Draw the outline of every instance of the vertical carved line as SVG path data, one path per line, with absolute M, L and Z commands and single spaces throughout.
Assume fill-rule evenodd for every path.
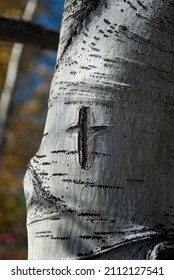
M 66 131 L 69 133 L 78 133 L 78 155 L 79 165 L 80 165 L 82 169 L 87 170 L 91 168 L 93 164 L 94 160 L 94 155 L 92 152 L 93 146 L 95 141 L 95 137 L 100 133 L 102 133 L 109 129 L 112 125 L 94 126 L 93 127 L 93 122 L 95 122 L 95 120 L 93 120 L 93 113 L 90 107 L 84 106 L 82 106 L 79 110 L 79 115 L 77 124 L 74 126 L 69 127 Z
M 79 125 L 78 142 L 78 146 L 79 164 L 81 165 L 82 169 L 87 169 L 88 167 L 88 154 L 89 150 L 88 147 L 90 143 L 89 143 L 88 139 L 89 135 L 89 128 L 88 130 L 89 124 L 89 120 L 90 108 L 88 107 L 82 106 L 79 111 Z

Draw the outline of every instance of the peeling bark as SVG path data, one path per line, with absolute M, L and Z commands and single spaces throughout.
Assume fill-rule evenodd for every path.
M 150 251 L 159 243 L 173 240 L 174 218 L 174 194 L 173 190 L 174 164 L 173 98 L 174 86 L 174 23 L 173 19 L 174 7 L 172 0 L 160 1 L 151 0 L 139 1 L 99 0 L 89 11 L 85 6 L 94 1 L 66 1 L 59 48 L 58 60 L 50 91 L 49 106 L 44 135 L 39 150 L 30 162 L 24 183 L 27 205 L 27 215 L 29 250 L 29 259 L 71 259 L 96 258 L 101 259 L 104 254 L 114 259 L 113 250 L 116 258 L 134 258 L 129 250 L 134 246 L 134 255 L 145 260 Z M 146 247 L 139 253 L 142 243 Z M 128 251 L 124 251 L 127 245 Z

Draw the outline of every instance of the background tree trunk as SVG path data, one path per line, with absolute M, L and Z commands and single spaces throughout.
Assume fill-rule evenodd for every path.
M 12 96 L 16 83 L 19 65 L 23 50 L 24 47 L 23 44 L 15 43 L 13 46 L 8 66 L 7 73 L 3 90 L 0 97 L 0 150 L 1 148 L 4 136 L 6 121 L 7 123 L 7 118 L 10 105 Z M 31 20 L 34 14 L 37 4 L 38 0 L 28 0 L 28 1 L 25 8 L 22 19 L 27 21 Z
M 108 258 L 150 258 L 148 253 L 157 244 L 173 237 L 174 215 L 173 203 L 174 199 L 173 184 L 174 136 L 173 129 L 174 51 L 173 41 L 174 27 L 174 1 L 136 0 L 129 1 L 107 0 L 88 1 L 84 0 L 66 0 L 56 69 L 51 87 L 47 120 L 41 145 L 39 150 L 29 163 L 24 183 L 28 215 L 27 219 L 29 250 L 29 259 L 76 259 L 94 257 L 100 259 L 103 253 Z M 124 253 L 113 255 L 113 250 L 117 251 L 122 246 Z M 126 253 L 130 246 L 135 246 L 134 254 Z M 141 244 L 146 246 L 147 250 L 140 250 Z M 136 248 L 142 253 L 138 255 Z
M 55 51 L 57 51 L 57 47 L 59 38 L 59 34 L 60 33 L 55 30 L 49 29 L 42 26 L 38 24 L 25 20 L 23 20 L 12 18 L 0 16 L 0 41 L 16 42 L 29 45 L 34 46 L 41 49 L 47 49 Z

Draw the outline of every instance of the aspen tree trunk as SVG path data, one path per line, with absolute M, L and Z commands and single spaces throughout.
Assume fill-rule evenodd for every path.
M 174 90 L 174 1 L 136 0 L 90 0 L 66 0 L 56 68 L 50 91 L 48 114 L 44 134 L 39 150 L 29 163 L 24 183 L 27 206 L 27 216 L 29 259 L 59 259 L 108 258 L 117 259 L 156 258 L 156 253 L 166 248 L 173 250 L 172 242 L 174 230 L 174 192 L 173 188 L 174 166 L 173 94 Z

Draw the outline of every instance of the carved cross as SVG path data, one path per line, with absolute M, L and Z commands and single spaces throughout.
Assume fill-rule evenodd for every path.
M 79 116 L 78 121 L 76 125 L 68 128 L 66 132 L 73 133 L 78 133 L 78 153 L 79 163 L 81 167 L 81 168 L 86 170 L 91 168 L 93 164 L 94 160 L 94 155 L 93 150 L 94 140 L 97 135 L 98 134 L 104 132 L 109 129 L 109 125 L 98 126 L 94 126 L 93 123 L 94 121 L 93 114 L 92 110 L 88 107 L 86 106 L 82 106 L 79 111 Z

